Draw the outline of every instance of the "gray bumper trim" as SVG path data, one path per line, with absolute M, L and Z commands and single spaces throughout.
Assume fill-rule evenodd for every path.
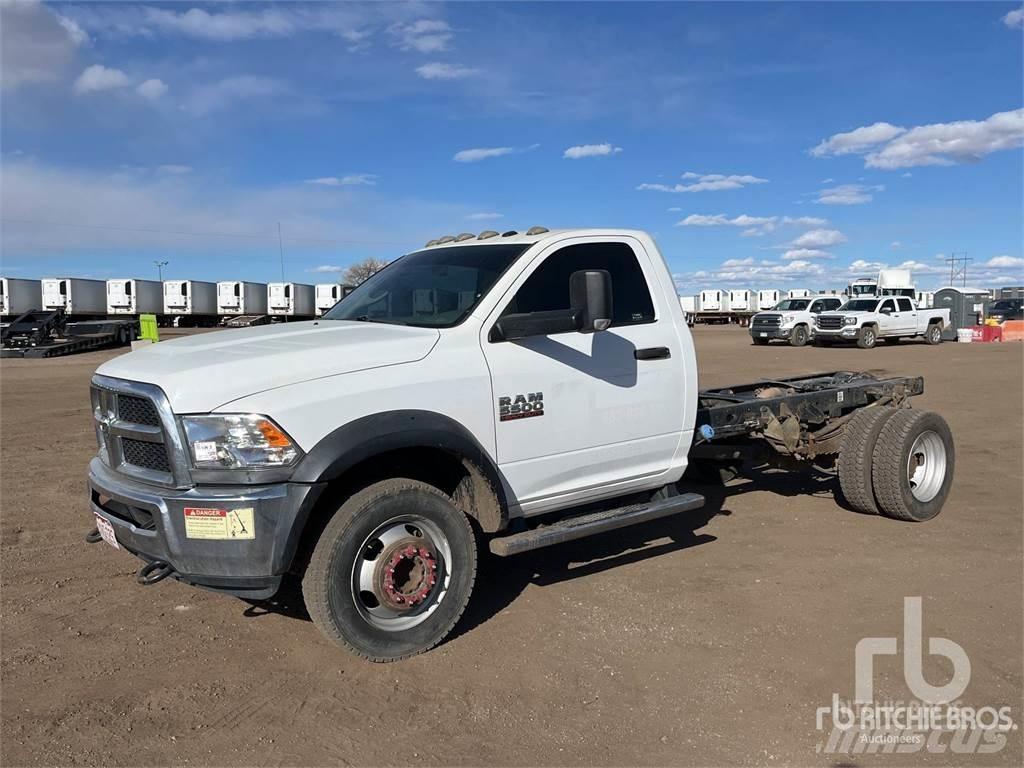
M 90 504 L 93 513 L 112 523 L 119 545 L 146 561 L 165 560 L 175 569 L 177 578 L 196 585 L 253 598 L 269 597 L 277 590 L 282 576 L 291 566 L 310 510 L 324 488 L 322 484 L 281 483 L 256 486 L 199 486 L 185 490 L 169 489 L 138 483 L 112 472 L 99 458 L 94 458 L 89 467 Z M 184 514 L 185 507 L 253 510 L 254 539 L 197 539 L 186 536 Z

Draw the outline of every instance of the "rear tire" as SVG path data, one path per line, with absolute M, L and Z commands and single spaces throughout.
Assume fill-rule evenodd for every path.
M 955 462 L 955 447 L 949 426 L 941 416 L 932 412 L 904 410 L 886 422 L 875 445 L 872 463 L 872 479 L 878 505 L 884 515 L 895 519 L 917 522 L 929 520 L 941 511 L 951 487 Z
M 870 407 L 857 412 L 846 426 L 843 445 L 837 461 L 837 470 L 842 494 L 849 506 L 860 512 L 875 514 L 880 513 L 874 493 L 872 464 L 877 440 L 884 426 L 899 411 L 890 407 Z
M 477 545 L 468 518 L 453 505 L 450 498 L 435 488 L 419 481 L 397 478 L 376 483 L 348 498 L 337 510 L 319 538 L 302 582 L 303 595 L 310 617 L 323 634 L 352 653 L 375 662 L 394 661 L 426 651 L 442 641 L 454 627 L 468 603 L 477 571 Z
M 792 332 L 789 343 L 794 347 L 801 347 L 805 346 L 808 340 L 809 336 L 807 327 L 804 325 L 797 325 Z
M 942 326 L 938 323 L 933 323 L 928 326 L 925 335 L 926 343 L 930 345 L 936 345 L 941 343 L 942 339 Z
M 867 326 L 860 329 L 857 338 L 857 346 L 862 349 L 870 349 L 875 347 L 878 340 L 877 333 L 872 326 Z

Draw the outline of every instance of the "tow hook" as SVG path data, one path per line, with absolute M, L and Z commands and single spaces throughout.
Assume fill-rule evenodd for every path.
M 174 573 L 174 569 L 169 563 L 160 560 L 156 560 L 145 564 L 137 571 L 136 579 L 139 584 L 147 586 L 157 583 Z
M 94 527 L 92 530 L 85 535 L 85 541 L 91 544 L 96 543 L 102 540 L 102 538 L 97 528 Z

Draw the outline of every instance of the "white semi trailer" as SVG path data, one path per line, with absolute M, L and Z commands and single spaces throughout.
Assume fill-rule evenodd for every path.
M 163 285 L 164 313 L 174 317 L 175 324 L 207 325 L 216 321 L 217 312 L 216 283 L 192 280 L 166 280 Z
M 321 316 L 330 309 L 353 290 L 353 287 L 342 283 L 323 283 L 315 285 L 315 311 L 317 316 Z
M 41 307 L 41 280 L 10 278 L 0 278 L 0 316 L 9 317 L 15 317 Z
M 774 308 L 777 303 L 782 300 L 783 296 L 782 291 L 775 289 L 763 289 L 758 291 L 757 301 L 759 309 L 765 310 Z
M 114 315 L 163 314 L 163 298 L 162 283 L 158 281 L 131 279 L 113 279 L 106 282 L 107 299 L 107 314 Z
M 222 281 L 217 283 L 217 313 L 222 316 L 267 315 L 267 284 L 242 281 Z
M 280 316 L 296 318 L 311 318 L 315 316 L 314 295 L 314 286 L 310 284 L 304 284 L 289 282 L 268 283 L 267 292 L 268 313 L 272 316 Z
M 813 295 L 811 291 L 807 289 L 792 289 L 787 294 L 788 298 L 795 299 L 808 298 Z
M 75 318 L 98 317 L 107 315 L 106 282 L 101 280 L 65 277 L 61 278 L 46 278 L 41 281 L 42 310 L 48 311 L 62 309 L 66 316 Z

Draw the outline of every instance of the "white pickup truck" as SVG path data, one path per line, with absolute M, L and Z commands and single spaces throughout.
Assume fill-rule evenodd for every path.
M 791 346 L 802 347 L 814 336 L 815 320 L 820 313 L 838 309 L 843 301 L 836 296 L 824 295 L 799 298 L 788 298 L 779 302 L 769 311 L 762 311 L 755 314 L 751 320 L 749 331 L 754 345 L 765 345 L 776 339 L 788 341 Z
M 215 332 L 153 345 L 104 363 L 93 377 L 91 395 L 99 452 L 88 467 L 94 542 L 103 540 L 144 560 L 136 579 L 145 585 L 169 578 L 258 601 L 276 593 L 286 575 L 300 576 L 308 613 L 326 636 L 364 658 L 387 662 L 426 650 L 447 636 L 466 607 L 475 582 L 479 542 L 502 557 L 694 509 L 705 501 L 684 474 L 689 466 L 716 477 L 744 460 L 763 466 L 834 468 L 847 506 L 904 520 L 927 520 L 940 512 L 953 478 L 954 447 L 949 429 L 939 415 L 909 409 L 909 397 L 923 392 L 923 379 L 839 372 L 698 391 L 696 354 L 670 272 L 652 239 L 643 232 L 595 229 L 552 231 L 535 227 L 524 233 L 446 236 L 397 260 L 357 288 L 319 320 Z
M 835 312 L 822 313 L 816 316 L 814 335 L 814 344 L 824 346 L 841 341 L 856 341 L 858 347 L 866 349 L 873 348 L 879 340 L 897 342 L 902 339 L 923 337 L 928 344 L 941 344 L 943 328 L 950 323 L 950 310 L 937 308 L 919 309 L 913 299 L 902 296 L 877 297 L 851 299 Z

